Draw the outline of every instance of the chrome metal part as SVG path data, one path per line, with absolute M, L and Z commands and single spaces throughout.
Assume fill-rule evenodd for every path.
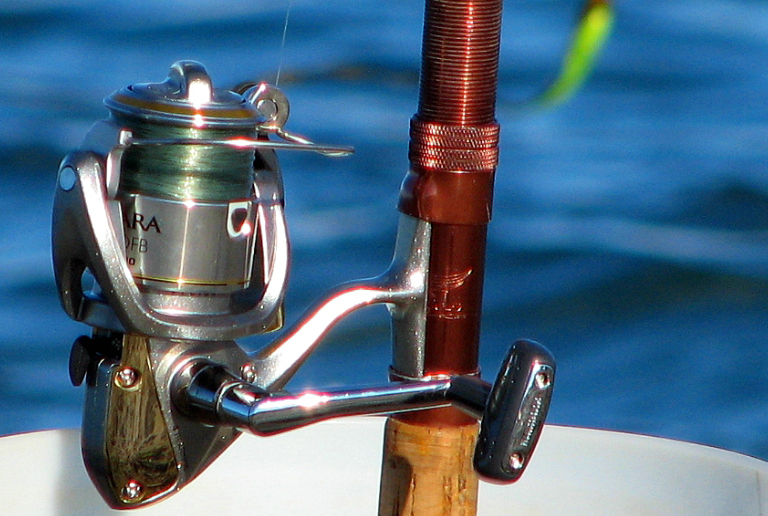
M 257 86 L 250 88 L 244 92 L 244 96 L 249 102 L 255 106 L 258 111 L 264 118 L 264 122 L 260 124 L 260 128 L 265 132 L 273 132 L 278 134 L 284 131 L 284 127 L 289 117 L 290 111 L 290 105 L 288 100 L 284 93 L 275 87 L 266 83 L 262 83 Z
M 171 386 L 173 400 L 177 408 L 191 418 L 213 425 L 232 426 L 262 436 L 272 435 L 334 417 L 369 414 L 387 414 L 453 405 L 473 417 L 482 420 L 482 428 L 476 451 L 476 464 L 481 474 L 494 481 L 511 482 L 519 478 L 528 462 L 542 428 L 550 400 L 554 376 L 554 364 L 548 351 L 532 341 L 518 341 L 511 347 L 495 383 L 491 385 L 474 376 L 455 375 L 360 389 L 319 392 L 311 391 L 295 395 L 284 392 L 271 392 L 259 386 L 244 381 L 224 366 L 208 360 L 188 361 L 175 377 Z
M 247 288 L 251 283 L 255 249 L 253 242 L 256 237 L 256 200 L 242 199 L 216 203 L 188 200 L 184 202 L 126 193 L 122 198 L 125 238 L 125 254 L 134 279 L 140 285 L 163 292 L 212 294 L 234 292 Z M 224 305 L 218 311 L 229 311 L 228 299 L 223 297 Z M 162 310 L 162 305 L 156 308 Z
M 127 390 L 137 388 L 141 378 L 141 374 L 135 369 L 131 367 L 127 367 L 120 369 L 116 372 L 115 379 L 116 384 L 121 388 Z
M 328 156 L 343 156 L 349 154 L 354 151 L 351 147 L 319 145 L 301 136 L 286 131 L 284 127 L 290 114 L 290 104 L 284 93 L 275 87 L 264 82 L 245 91 L 244 95 L 256 108 L 265 120 L 258 128 L 261 133 L 268 134 L 272 133 L 289 142 L 278 148 L 288 148 L 296 150 L 312 150 Z
M 176 408 L 173 403 L 174 392 L 172 386 L 175 377 L 180 374 L 190 362 L 209 360 L 220 364 L 228 369 L 234 370 L 247 359 L 247 355 L 234 341 L 173 341 L 151 337 L 149 341 L 150 358 L 161 409 L 165 418 L 172 428 L 171 437 L 175 447 L 179 450 L 181 478 L 178 487 L 179 489 L 198 474 L 232 443 L 239 433 L 236 429 L 212 426 L 203 424 L 198 420 L 190 419 Z
M 194 61 L 178 61 L 172 65 L 168 77 L 162 83 L 140 83 L 125 87 L 109 96 L 105 101 L 105 105 L 113 112 L 132 117 L 139 116 L 150 123 L 163 125 L 178 124 L 193 126 L 218 127 L 231 128 L 235 126 L 252 128 L 263 120 L 254 106 L 240 95 L 224 89 L 214 88 L 211 78 L 203 65 Z
M 406 303 L 388 305 L 392 320 L 393 342 L 393 359 L 392 368 L 400 374 L 416 378 L 422 377 L 425 373 L 424 360 L 424 346 L 425 342 L 428 283 L 428 272 L 430 256 L 430 243 L 432 232 L 432 225 L 425 221 L 406 215 L 401 215 L 394 255 L 390 270 L 399 272 L 396 277 L 401 281 L 408 281 L 421 289 L 416 296 L 411 297 Z
M 203 145 L 226 146 L 244 149 L 287 150 L 313 151 L 327 156 L 336 157 L 346 156 L 355 152 L 353 147 L 341 145 L 318 144 L 294 135 L 286 136 L 287 133 L 283 132 L 278 136 L 284 137 L 290 141 L 283 142 L 263 139 L 236 138 L 230 139 L 196 139 L 192 140 L 182 139 L 133 139 L 131 145 L 144 146 L 167 145 Z
M 136 500 L 140 500 L 143 495 L 144 490 L 142 485 L 138 481 L 132 480 L 125 485 L 121 491 L 121 497 L 126 503 L 130 503 Z
M 189 364 L 187 371 L 177 377 L 176 392 L 176 403 L 193 416 L 220 424 L 231 425 L 264 437 L 335 417 L 359 415 L 383 414 L 454 405 L 475 417 L 480 417 L 491 389 L 490 385 L 476 378 L 457 376 L 434 380 L 392 384 L 385 386 L 360 389 L 320 392 L 310 391 L 295 395 L 284 393 L 272 393 L 242 381 L 218 365 L 209 363 Z
M 407 216 L 402 216 L 400 224 L 394 258 L 388 270 L 379 277 L 341 285 L 327 295 L 278 339 L 257 353 L 247 366 L 254 376 L 253 383 L 262 389 L 272 391 L 282 389 L 327 333 L 338 321 L 354 310 L 375 304 L 387 304 L 394 320 L 395 349 L 400 351 L 396 365 L 407 371 L 423 371 L 421 346 L 423 333 L 426 287 L 425 281 L 428 258 L 427 252 L 430 230 L 429 224 Z

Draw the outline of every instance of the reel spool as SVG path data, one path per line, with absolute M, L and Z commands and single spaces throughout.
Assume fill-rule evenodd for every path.
M 127 87 L 105 99 L 112 122 L 128 131 L 137 140 L 169 140 L 176 143 L 161 145 L 132 145 L 123 153 L 117 195 L 122 213 L 126 258 L 134 279 L 145 292 L 177 294 L 200 294 L 213 299 L 245 289 L 264 287 L 263 267 L 254 266 L 258 250 L 256 210 L 259 200 L 255 195 L 253 184 L 257 177 L 270 171 L 268 161 L 273 163 L 274 179 L 280 180 L 273 151 L 205 144 L 205 141 L 257 137 L 257 126 L 264 120 L 255 106 L 240 96 L 228 91 L 213 89 L 210 79 L 201 66 L 187 62 L 175 65 L 166 81 L 158 84 L 140 84 Z M 197 299 L 197 310 L 213 313 L 228 311 L 227 305 L 201 307 Z

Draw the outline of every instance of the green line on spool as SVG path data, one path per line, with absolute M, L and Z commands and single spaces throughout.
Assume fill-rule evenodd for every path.
M 173 144 L 153 146 L 131 146 L 124 153 L 119 188 L 122 193 L 131 193 L 180 201 L 191 200 L 207 202 L 228 201 L 250 197 L 254 176 L 253 168 L 254 151 L 219 145 L 194 145 Z M 181 140 L 208 139 L 215 140 L 237 137 L 256 138 L 255 131 L 251 133 L 241 130 L 204 128 L 153 123 L 128 117 L 115 117 L 116 121 L 131 131 L 136 139 L 158 139 Z

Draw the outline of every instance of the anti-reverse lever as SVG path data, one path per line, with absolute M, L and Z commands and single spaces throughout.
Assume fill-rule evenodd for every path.
M 312 391 L 294 395 L 283 392 L 271 393 L 245 381 L 219 364 L 203 360 L 189 362 L 176 376 L 172 388 L 175 406 L 190 417 L 216 425 L 232 426 L 262 436 L 272 435 L 331 418 L 345 416 L 394 413 L 452 405 L 482 422 L 474 459 L 475 469 L 487 480 L 504 483 L 514 482 L 521 476 L 540 435 L 551 398 L 555 373 L 555 363 L 551 354 L 540 344 L 525 339 L 513 343 L 506 356 L 496 380 L 492 385 L 474 376 L 455 375 L 418 381 L 402 382 L 370 388 L 321 392 Z

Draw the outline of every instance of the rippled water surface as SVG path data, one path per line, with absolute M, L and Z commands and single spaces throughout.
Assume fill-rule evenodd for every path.
M 551 422 L 641 432 L 713 444 L 768 459 L 768 100 L 768 5 L 755 0 L 618 0 L 615 32 L 586 88 L 570 103 L 547 112 L 520 111 L 516 106 L 551 80 L 580 6 L 575 0 L 506 2 L 498 104 L 502 151 L 489 244 L 482 357 L 485 374 L 493 375 L 505 347 L 519 336 L 544 342 L 560 361 Z M 79 425 L 83 391 L 69 386 L 66 363 L 71 341 L 88 329 L 67 319 L 59 307 L 49 262 L 49 230 L 53 182 L 60 158 L 81 141 L 90 124 L 106 115 L 100 99 L 126 84 L 162 80 L 173 61 L 190 58 L 204 62 L 220 87 L 251 79 L 273 79 L 281 66 L 280 85 L 292 101 L 291 129 L 321 141 L 355 145 L 355 156 L 337 160 L 302 153 L 282 155 L 294 256 L 288 307 L 289 321 L 324 290 L 341 281 L 377 274 L 387 266 L 395 236 L 397 190 L 407 167 L 408 118 L 416 111 L 422 6 L 417 2 L 293 1 L 285 49 L 280 45 L 287 2 L 5 0 L 0 6 L 0 360 L 0 434 Z M 390 350 L 386 312 L 372 309 L 341 324 L 294 380 L 294 387 L 378 382 L 386 378 Z M 258 348 L 264 339 L 249 339 L 244 344 Z

